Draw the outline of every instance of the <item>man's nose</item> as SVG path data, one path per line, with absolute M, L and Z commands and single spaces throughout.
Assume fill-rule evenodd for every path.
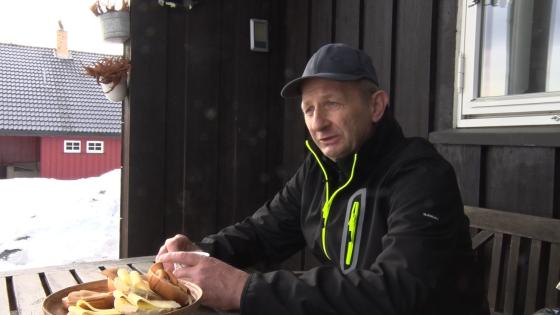
M 324 111 L 320 110 L 317 110 L 312 117 L 311 126 L 312 131 L 319 131 L 323 129 L 328 126 L 329 122 Z

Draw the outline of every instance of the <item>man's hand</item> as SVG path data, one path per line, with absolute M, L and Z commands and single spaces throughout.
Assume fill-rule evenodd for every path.
M 168 238 L 165 242 L 163 246 L 161 246 L 159 251 L 156 257 L 156 261 L 159 261 L 159 257 L 163 254 L 172 252 L 183 251 L 198 251 L 201 249 L 193 243 L 186 235 L 177 234 L 172 238 Z M 164 263 L 164 268 L 167 270 L 173 270 L 173 263 Z
M 158 261 L 169 264 L 179 263 L 185 265 L 186 267 L 174 270 L 174 274 L 177 278 L 181 278 L 192 282 L 201 287 L 203 291 L 202 304 L 206 305 L 213 308 L 224 310 L 238 310 L 240 306 L 241 297 L 243 289 L 247 281 L 249 274 L 217 259 L 187 252 L 172 252 L 164 254 L 158 255 Z

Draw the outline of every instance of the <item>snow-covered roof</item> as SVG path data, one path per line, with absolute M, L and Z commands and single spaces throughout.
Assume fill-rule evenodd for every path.
M 117 134 L 121 132 L 121 103 L 108 102 L 94 78 L 84 75 L 83 66 L 92 64 L 99 59 L 108 55 L 85 52 L 71 51 L 72 59 L 61 59 L 55 56 L 54 49 L 0 43 L 0 133 L 5 134 L 79 134 Z

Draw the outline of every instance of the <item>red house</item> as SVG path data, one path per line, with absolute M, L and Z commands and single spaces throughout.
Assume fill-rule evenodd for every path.
M 25 177 L 45 177 L 61 179 L 72 179 L 97 176 L 111 170 L 121 167 L 121 104 L 108 101 L 94 79 L 84 74 L 83 65 L 89 65 L 106 55 L 84 52 L 68 51 L 64 41 L 60 41 L 57 49 L 24 46 L 0 43 L 0 178 Z

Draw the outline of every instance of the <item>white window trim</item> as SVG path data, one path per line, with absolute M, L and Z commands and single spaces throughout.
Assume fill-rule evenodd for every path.
M 63 148 L 63 152 L 66 153 L 81 153 L 81 141 L 79 140 L 64 140 Z M 78 145 L 78 149 L 76 150 L 67 149 L 67 143 L 77 143 Z
M 476 40 L 481 30 L 477 21 L 482 5 L 471 5 L 473 0 L 461 0 L 459 7 L 458 16 L 457 49 L 455 69 L 454 114 L 454 128 L 471 127 L 514 126 L 547 125 L 560 125 L 560 92 L 534 93 L 515 95 L 476 98 L 477 77 L 478 59 L 477 54 L 479 50 L 477 46 L 480 41 Z M 476 24 L 475 28 L 469 27 Z
M 104 152 L 104 141 L 87 141 L 86 144 L 86 151 L 87 153 L 98 154 L 103 154 Z M 99 150 L 94 150 L 90 149 L 90 144 L 101 144 L 101 149 Z

